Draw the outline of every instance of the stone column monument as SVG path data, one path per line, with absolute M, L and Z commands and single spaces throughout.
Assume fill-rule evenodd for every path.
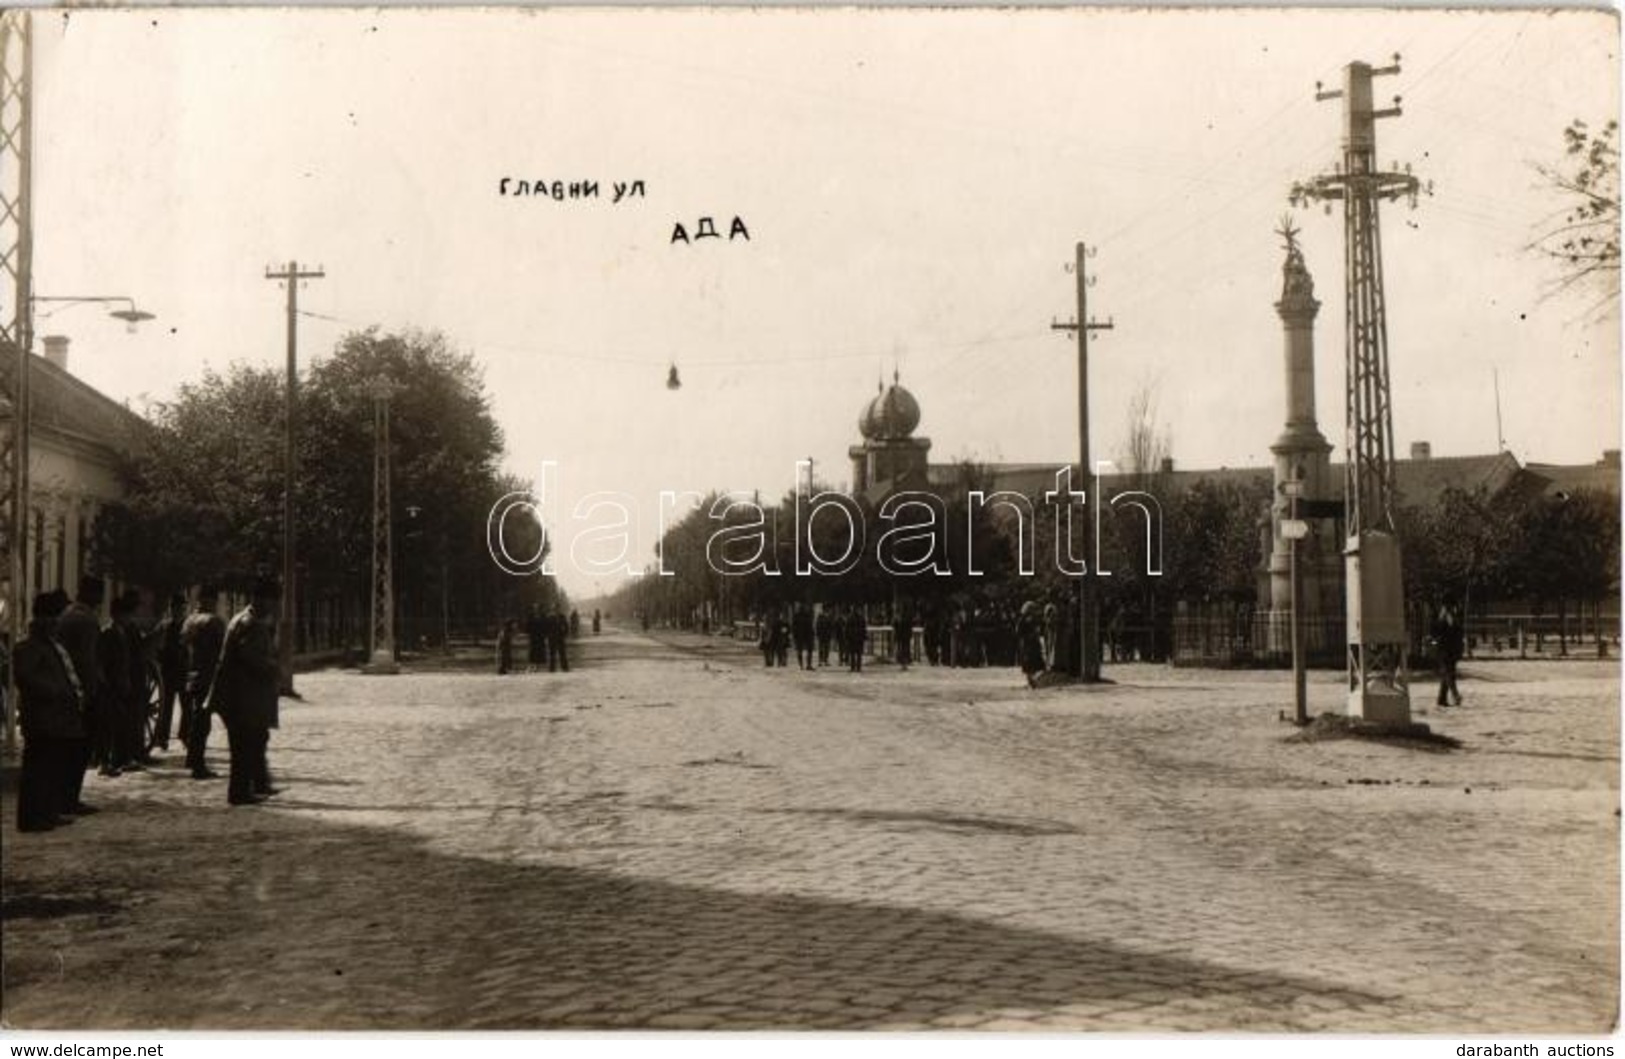
M 1313 326 L 1320 304 L 1314 297 L 1313 281 L 1296 240 L 1297 233 L 1287 218 L 1278 230 L 1285 240 L 1282 297 L 1274 306 L 1283 323 L 1285 428 L 1270 448 L 1273 455 L 1275 492 L 1271 510 L 1272 542 L 1268 564 L 1270 591 L 1270 651 L 1290 652 L 1290 541 L 1282 536 L 1281 523 L 1290 516 L 1291 506 L 1280 485 L 1292 479 L 1303 481 L 1301 500 L 1337 499 L 1341 483 L 1333 481 L 1328 460 L 1332 447 L 1318 429 L 1315 411 Z M 1323 618 L 1341 613 L 1341 559 L 1335 524 L 1330 520 L 1310 521 L 1310 536 L 1298 542 L 1303 614 L 1306 624 L 1306 643 L 1311 657 L 1330 650 L 1341 657 L 1342 638 L 1326 639 Z

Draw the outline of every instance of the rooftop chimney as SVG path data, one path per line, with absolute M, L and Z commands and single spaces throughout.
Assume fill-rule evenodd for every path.
M 68 371 L 68 359 L 69 337 L 60 335 L 48 335 L 42 337 L 45 359 L 64 372 Z
M 1161 459 L 1160 470 L 1162 474 L 1171 474 L 1174 470 L 1174 458 L 1166 456 Z
M 1413 441 L 1411 445 L 1410 456 L 1411 460 L 1427 460 L 1431 458 L 1431 446 L 1429 441 Z

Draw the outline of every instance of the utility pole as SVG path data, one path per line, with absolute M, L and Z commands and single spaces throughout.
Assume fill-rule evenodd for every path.
M 1391 108 L 1378 110 L 1373 106 L 1372 78 L 1400 73 L 1398 54 L 1391 66 L 1376 68 L 1358 61 L 1345 66 L 1343 88 L 1324 92 L 1317 83 L 1316 100 L 1344 100 L 1343 162 L 1333 173 L 1293 186 L 1292 201 L 1341 199 L 1344 203 L 1346 314 L 1346 443 L 1345 504 L 1348 537 L 1345 545 L 1349 716 L 1384 723 L 1404 724 L 1410 721 L 1402 566 L 1394 518 L 1393 435 L 1378 203 L 1405 195 L 1413 206 L 1421 185 L 1408 171 L 1377 169 L 1374 126 L 1378 119 L 1400 116 L 1399 96 Z
M 369 380 L 368 391 L 374 410 L 373 583 L 370 659 L 363 672 L 374 674 L 397 674 L 400 668 L 395 660 L 394 605 L 392 570 L 392 512 L 389 446 L 390 438 L 390 402 L 400 387 L 382 374 Z
M 20 642 L 27 628 L 27 557 L 29 494 L 30 352 L 32 340 L 32 190 L 31 186 L 32 98 L 31 12 L 14 9 L 0 13 L 0 296 L 12 299 L 0 321 L 0 342 L 8 343 L 15 362 L 8 436 L 1 440 L 0 460 L 10 477 L 4 499 L 5 509 L 0 524 L 4 534 L 5 574 L 10 579 L 6 599 L 9 648 Z M 4 718 L 4 744 L 7 751 L 17 748 L 17 696 L 14 682 L 8 677 Z
M 283 507 L 282 592 L 279 625 L 279 694 L 295 697 L 292 660 L 297 618 L 295 528 L 295 487 L 297 456 L 295 441 L 297 434 L 297 295 L 300 280 L 325 278 L 322 269 L 302 270 L 296 261 L 290 261 L 281 272 L 267 267 L 264 278 L 286 282 L 286 310 L 287 355 L 286 359 L 285 476 Z
M 1095 250 L 1080 242 L 1076 246 L 1075 274 L 1077 285 L 1077 316 L 1075 321 L 1052 323 L 1052 330 L 1076 332 L 1078 354 L 1078 392 L 1080 447 L 1080 472 L 1085 482 L 1093 481 L 1090 446 L 1088 376 L 1089 334 L 1094 330 L 1113 330 L 1113 321 L 1097 322 L 1087 314 L 1087 291 L 1094 281 L 1086 272 L 1087 258 L 1094 256 Z M 1078 607 L 1080 682 L 1095 683 L 1101 680 L 1100 640 L 1098 599 L 1092 583 L 1095 572 L 1086 567 L 1078 583 Z M 1098 548 L 1094 540 L 1093 520 L 1086 515 L 1082 520 L 1084 527 L 1084 556 L 1098 556 Z M 1090 501 L 1099 504 L 1099 497 L 1093 497 Z

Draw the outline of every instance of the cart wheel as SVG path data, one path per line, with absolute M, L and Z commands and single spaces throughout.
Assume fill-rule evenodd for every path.
M 145 746 L 150 751 L 157 748 L 162 741 L 159 729 L 164 698 L 164 689 L 161 671 L 155 663 L 149 663 L 147 670 L 147 700 L 145 709 L 143 730 Z

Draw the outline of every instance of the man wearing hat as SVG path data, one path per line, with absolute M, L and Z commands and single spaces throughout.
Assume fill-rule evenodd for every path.
M 57 637 L 69 654 L 74 671 L 83 686 L 89 756 L 86 765 L 94 761 L 100 763 L 104 773 L 118 775 L 114 739 L 117 731 L 113 722 L 112 705 L 109 701 L 103 681 L 99 647 L 101 628 L 100 610 L 105 594 L 105 583 L 100 577 L 81 576 L 75 601 L 63 611 L 57 626 Z
M 82 783 L 84 763 L 82 747 L 84 739 L 83 694 L 67 652 L 55 638 L 56 623 L 69 602 L 65 593 L 57 590 L 36 596 L 27 637 L 19 643 L 12 657 L 20 701 L 20 720 L 24 742 L 18 796 L 18 830 L 24 832 L 46 831 L 71 820 L 71 815 L 81 810 L 72 773 L 76 766 Z
M 182 644 L 181 635 L 186 615 L 186 596 L 177 592 L 170 596 L 167 613 L 152 634 L 156 640 L 161 682 L 161 708 L 154 734 L 154 743 L 159 748 L 168 750 L 177 699 L 180 705 L 180 723 L 177 736 L 184 744 L 189 737 L 189 704 L 183 692 L 186 667 L 186 653 Z
M 1040 677 L 1045 670 L 1045 659 L 1042 618 L 1036 602 L 1028 599 L 1021 607 L 1015 630 L 1017 645 L 1018 662 L 1030 688 L 1036 688 Z
M 275 623 L 280 587 L 274 579 L 263 578 L 255 584 L 251 603 L 232 618 L 225 632 L 218 669 L 211 695 L 211 705 L 226 724 L 230 751 L 228 802 L 233 805 L 253 805 L 278 792 L 272 787 L 266 758 L 270 730 L 278 726 L 278 692 L 279 670 L 275 638 Z
M 217 670 L 226 629 L 225 623 L 217 612 L 219 592 L 215 586 L 206 584 L 200 587 L 196 608 L 181 627 L 181 640 L 186 660 L 182 700 L 186 726 L 187 765 L 194 780 L 216 779 L 218 774 L 208 768 L 205 757 L 206 747 L 212 726 L 208 701 Z

